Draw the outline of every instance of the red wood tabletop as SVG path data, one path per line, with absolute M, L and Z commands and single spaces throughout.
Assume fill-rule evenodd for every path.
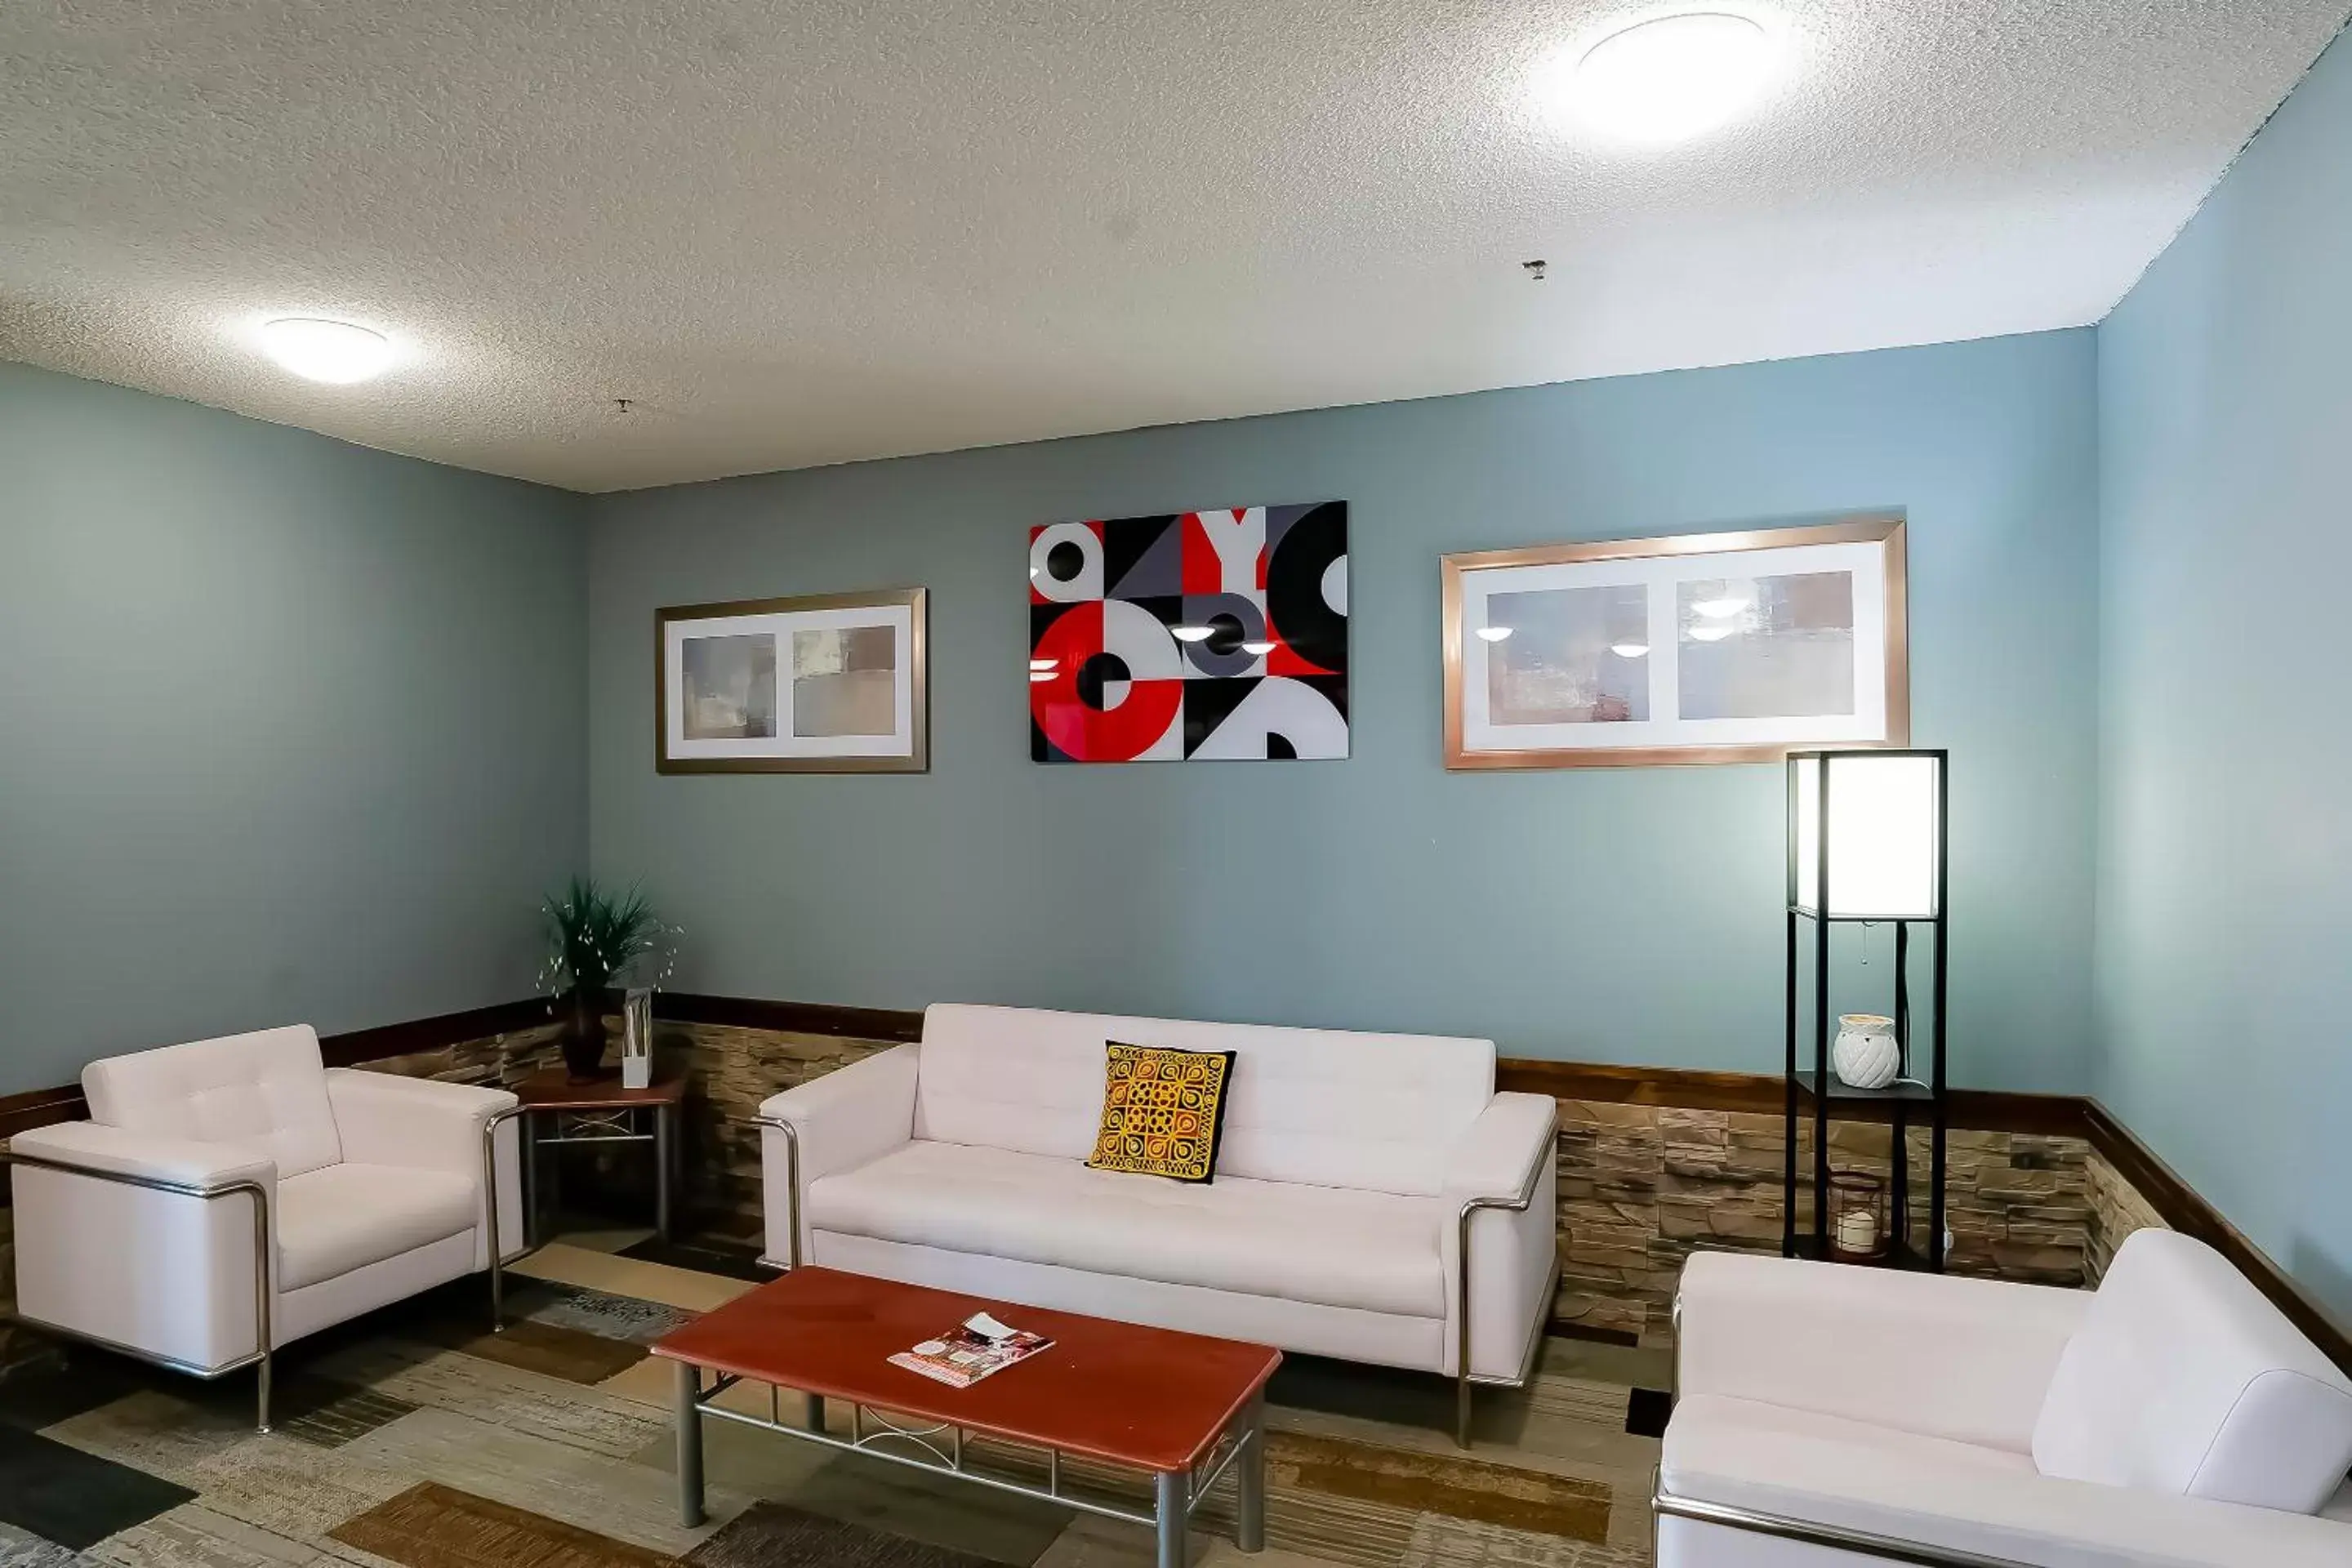
M 687 1085 L 683 1078 L 662 1079 L 641 1089 L 625 1089 L 618 1074 L 585 1083 L 572 1083 L 565 1068 L 557 1068 L 532 1074 L 509 1087 L 524 1108 L 538 1110 L 612 1110 L 629 1107 L 670 1105 L 682 1101 Z
M 750 1292 L 664 1337 L 652 1347 L 655 1354 L 743 1377 L 1147 1470 L 1171 1472 L 1194 1466 L 1276 1370 L 1282 1356 L 1271 1348 L 981 1299 L 806 1266 Z M 960 1391 L 889 1363 L 887 1357 L 940 1334 L 984 1310 L 1011 1327 L 1047 1335 L 1054 1346 Z

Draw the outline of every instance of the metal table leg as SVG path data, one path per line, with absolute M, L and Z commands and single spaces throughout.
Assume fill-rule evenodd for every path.
M 681 1361 L 674 1365 L 677 1468 L 680 1521 L 688 1528 L 698 1528 L 705 1521 L 699 1368 Z
M 1243 1552 L 1261 1552 L 1265 1545 L 1265 1404 L 1262 1396 L 1255 1400 L 1244 1418 L 1242 1439 L 1248 1450 L 1236 1456 L 1236 1544 Z
M 677 1142 L 675 1123 L 676 1108 L 668 1104 L 656 1107 L 655 1117 L 656 1182 L 656 1226 L 658 1237 L 667 1246 L 672 1239 L 671 1197 L 673 1163 Z
M 518 1119 L 519 1148 L 519 1179 L 523 1211 L 521 1216 L 522 1242 L 526 1247 L 536 1247 L 540 1234 L 539 1216 L 540 1179 L 539 1171 L 539 1152 L 535 1119 L 527 1112 Z
M 546 1193 L 544 1206 L 549 1215 L 548 1234 L 551 1237 L 560 1233 L 563 1215 L 562 1171 L 564 1130 L 563 1112 L 556 1112 L 555 1135 L 549 1142 L 554 1152 L 547 1157 L 544 1172 Z
M 1188 1556 L 1189 1472 L 1160 1472 L 1155 1477 L 1156 1568 L 1186 1568 Z

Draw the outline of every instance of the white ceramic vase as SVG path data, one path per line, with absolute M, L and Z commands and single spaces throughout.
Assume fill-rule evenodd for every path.
M 1901 1055 L 1892 1018 L 1878 1015 L 1851 1014 L 1839 1016 L 1839 1030 L 1832 1053 L 1832 1067 L 1838 1079 L 1851 1088 L 1864 1089 L 1882 1089 L 1894 1082 L 1900 1071 Z

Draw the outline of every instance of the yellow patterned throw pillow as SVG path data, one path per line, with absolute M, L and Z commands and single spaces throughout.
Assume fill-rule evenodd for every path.
M 1087 1165 L 1098 1170 L 1156 1175 L 1191 1184 L 1212 1181 L 1221 1134 L 1225 1094 L 1234 1061 L 1234 1052 L 1197 1052 L 1129 1045 L 1108 1041 L 1107 1080 L 1098 1137 Z

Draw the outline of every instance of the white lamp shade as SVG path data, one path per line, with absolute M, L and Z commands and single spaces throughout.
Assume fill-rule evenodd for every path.
M 1939 831 L 1942 768 L 1940 756 L 1864 752 L 1791 759 L 1796 866 L 1795 902 L 1800 910 L 1821 915 L 1822 788 L 1827 769 L 1829 917 L 1870 920 L 1933 920 L 1940 910 Z

